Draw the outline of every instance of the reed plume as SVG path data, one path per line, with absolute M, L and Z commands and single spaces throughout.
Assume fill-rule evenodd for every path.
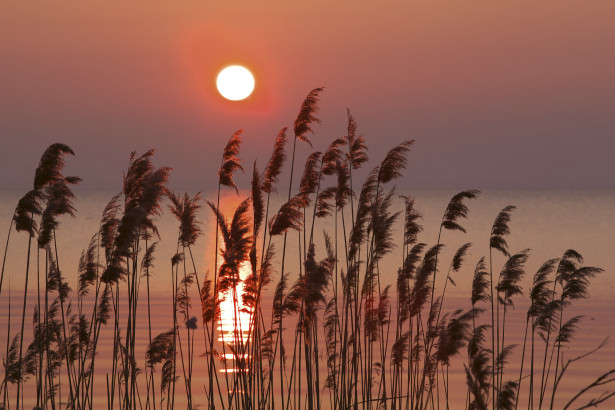
M 302 209 L 305 205 L 305 200 L 303 196 L 297 195 L 281 206 L 279 211 L 272 219 L 269 224 L 270 226 L 270 235 L 275 236 L 286 232 L 290 229 L 300 231 L 303 226 L 303 214 L 300 209 Z
M 15 225 L 16 232 L 26 231 L 32 238 L 38 230 L 38 225 L 34 219 L 33 215 L 40 215 L 42 212 L 41 197 L 41 191 L 34 189 L 27 192 L 18 202 L 13 218 Z
M 45 303 L 34 306 L 32 337 L 23 353 L 25 300 L 21 332 L 7 332 L 3 382 L 0 386 L 4 406 L 8 405 L 8 385 L 16 384 L 20 406 L 26 381 L 35 380 L 37 407 L 95 408 L 97 375 L 106 370 L 108 408 L 174 408 L 177 389 L 187 395 L 178 406 L 199 407 L 196 389 L 204 388 L 208 408 L 239 409 L 271 408 L 278 400 L 283 408 L 309 409 L 392 408 L 420 409 L 450 407 L 449 366 L 455 375 L 454 358 L 467 348 L 467 360 L 464 364 L 468 409 L 517 408 L 524 378 L 529 378 L 528 407 L 546 405 L 550 391 L 550 408 L 561 404 L 556 390 L 570 364 L 584 356 L 565 361 L 563 352 L 572 342 L 583 318 L 569 310 L 575 301 L 587 298 L 590 281 L 603 270 L 584 264 L 581 254 L 569 249 L 562 257 L 545 262 L 538 270 L 528 291 L 530 299 L 518 379 L 504 382 L 504 374 L 516 345 L 507 344 L 507 319 L 523 290 L 521 285 L 530 251 L 510 252 L 508 242 L 513 205 L 500 210 L 490 230 L 489 255 L 478 259 L 471 279 L 463 276 L 466 261 L 470 259 L 470 243 L 457 244 L 441 287 L 435 287 L 445 230 L 466 231 L 463 222 L 470 212 L 466 202 L 480 193 L 473 190 L 459 192 L 450 200 L 440 223 L 437 243 L 430 247 L 420 241 L 422 216 L 410 194 L 395 203 L 395 189 L 383 186 L 402 176 L 413 140 L 405 141 L 388 151 L 381 163 L 370 171 L 355 196 L 352 175 L 368 161 L 365 139 L 357 133 L 357 121 L 347 111 L 347 134 L 308 156 L 299 184 L 292 185 L 296 140 L 311 144 L 309 137 L 317 120 L 320 87 L 307 94 L 294 125 L 294 138 L 288 197 L 271 219 L 268 210 L 286 159 L 286 128 L 278 133 L 271 158 L 262 172 L 254 161 L 250 197 L 242 201 L 229 220 L 220 210 L 220 190 L 223 185 L 241 191 L 233 173 L 243 169 L 239 153 L 242 131 L 235 132 L 225 147 L 219 172 L 218 201 L 207 202 L 217 222 L 213 277 L 200 278 L 192 250 L 203 231 L 199 218 L 201 195 L 175 194 L 166 188 L 170 169 L 153 166 L 154 151 L 131 155 L 121 191 L 104 208 L 100 225 L 82 252 L 77 269 L 76 302 L 67 279 L 69 271 L 60 268 L 55 238 L 61 217 L 75 214 L 73 187 L 80 179 L 62 175 L 65 157 L 73 152 L 61 143 L 47 149 L 36 171 L 34 188 L 18 202 L 9 229 L 27 232 L 43 251 Z M 178 221 L 177 249 L 170 259 L 173 327 L 156 336 L 152 335 L 149 281 L 153 276 L 161 241 L 156 224 L 167 196 L 170 212 Z M 144 280 L 147 286 L 149 339 L 143 368 L 138 354 L 140 305 Z M 446 289 L 466 280 L 471 281 L 470 308 L 447 311 Z M 207 380 L 194 386 L 195 330 L 202 326 Z M 113 337 L 109 370 L 95 366 L 98 342 L 108 323 Z M 289 230 L 297 231 L 297 277 L 285 271 L 286 239 Z M 579 397 L 613 382 L 612 371 L 604 373 L 568 401 L 565 406 L 580 405 Z M 318 260 L 313 235 L 316 221 L 324 220 L 324 258 Z M 395 291 L 387 282 L 390 254 L 399 250 Z M 202 319 L 191 316 L 193 285 L 197 286 Z M 224 340 L 229 332 L 214 334 L 227 316 L 233 320 L 232 340 Z M 602 403 L 615 394 L 609 391 L 586 402 L 585 407 Z M 493 280 L 494 250 L 506 257 Z M 280 277 L 274 290 L 267 289 L 281 261 Z M 309 239 L 305 221 L 310 210 L 313 214 Z M 232 303 L 233 313 L 221 310 L 226 298 Z M 491 306 L 490 324 L 480 317 Z M 276 237 L 285 234 L 280 256 Z M 529 344 L 530 370 L 523 370 Z M 251 270 L 244 280 L 240 276 L 249 262 Z M 534 362 L 542 362 L 542 370 L 534 369 Z M 492 333 L 491 347 L 487 342 L 488 332 Z M 224 244 L 218 247 L 218 231 Z M 220 336 L 223 344 L 213 348 Z
M 512 298 L 513 296 L 522 294 L 522 290 L 519 284 L 525 273 L 524 266 L 528 259 L 529 255 L 529 249 L 526 249 L 509 257 L 501 271 L 499 276 L 499 280 L 495 288 L 497 289 L 499 302 L 505 307 L 513 305 Z
M 500 211 L 495 220 L 492 229 L 490 240 L 490 247 L 499 251 L 509 258 L 508 245 L 504 237 L 510 234 L 509 224 L 511 219 L 511 212 L 517 208 L 514 206 L 507 206 Z
M 43 194 L 46 202 L 46 206 L 42 213 L 38 241 L 39 248 L 45 248 L 51 242 L 52 236 L 59 224 L 57 220 L 58 216 L 67 215 L 73 217 L 77 214 L 73 202 L 75 196 L 68 184 L 75 184 L 79 182 L 81 178 L 71 178 L 71 180 L 62 179 L 46 187 Z
M 250 199 L 245 199 L 237 208 L 234 213 L 232 220 L 228 223 L 223 215 L 212 202 L 207 202 L 217 219 L 217 223 L 219 227 L 225 247 L 221 251 L 223 258 L 223 262 L 220 267 L 218 276 L 219 284 L 218 289 L 220 293 L 224 293 L 229 289 L 235 287 L 239 280 L 239 270 L 241 263 L 248 260 L 248 256 L 252 243 L 252 239 L 250 225 L 250 220 L 248 214 Z
M 486 410 L 489 402 L 489 392 L 490 388 L 489 379 L 492 371 L 489 362 L 490 351 L 484 347 L 485 341 L 485 337 L 484 333 L 488 330 L 489 325 L 481 325 L 475 329 L 468 344 L 468 364 L 464 365 L 467 379 L 467 385 L 472 396 L 468 408 L 474 410 Z
M 299 307 L 303 305 L 305 321 L 305 325 L 311 324 L 316 318 L 316 313 L 326 303 L 325 295 L 333 269 L 335 260 L 333 255 L 329 253 L 328 257 L 321 262 L 317 263 L 315 259 L 315 245 L 311 244 L 308 252 L 308 256 L 305 262 L 305 273 L 291 288 L 285 300 L 285 307 L 290 311 L 298 311 Z
M 412 317 L 419 314 L 428 300 L 432 288 L 429 280 L 431 276 L 436 269 L 436 258 L 438 253 L 444 246 L 443 244 L 439 244 L 428 249 L 423 258 L 423 260 L 417 271 L 410 297 L 410 316 Z
M 378 175 L 378 183 L 384 184 L 398 178 L 402 175 L 401 172 L 406 167 L 407 161 L 406 155 L 410 150 L 410 148 L 414 142 L 414 140 L 407 140 L 389 151 L 380 165 Z
M 99 237 L 97 232 L 91 239 L 87 249 L 83 251 L 79 259 L 78 272 L 78 293 L 81 298 L 87 296 L 90 287 L 95 284 L 98 278 L 98 274 L 100 267 L 97 256 L 97 252 Z
M 437 361 L 443 365 L 450 366 L 450 359 L 457 354 L 465 345 L 471 330 L 471 322 L 476 313 L 473 309 L 464 312 L 461 310 L 457 310 L 448 317 L 443 320 L 441 324 L 441 329 L 438 333 L 437 349 L 434 354 Z
M 239 170 L 243 171 L 240 158 L 237 156 L 239 152 L 241 143 L 241 137 L 244 130 L 238 130 L 230 138 L 223 152 L 222 163 L 219 172 L 219 183 L 222 185 L 234 188 L 238 194 L 238 189 L 233 180 L 233 176 L 235 171 Z
M 181 246 L 186 247 L 191 247 L 202 234 L 201 224 L 196 218 L 196 214 L 201 207 L 201 193 L 199 192 L 192 197 L 192 198 L 186 193 L 181 197 L 171 191 L 167 191 L 167 196 L 171 201 L 172 205 L 168 207 L 170 211 L 177 219 L 180 223 L 179 230 L 179 237 L 178 239 Z
M 324 218 L 331 215 L 336 207 L 336 205 L 333 201 L 337 198 L 338 189 L 335 185 L 330 187 L 328 187 L 321 191 L 318 197 L 318 201 L 316 207 L 316 218 Z
M 24 291 L 21 331 L 20 332 L 19 355 L 20 371 L 22 366 L 23 350 L 23 338 L 30 266 L 31 243 L 35 233 L 39 233 L 39 246 L 43 247 L 47 246 L 55 229 L 58 225 L 56 217 L 65 214 L 74 215 L 75 210 L 72 204 L 73 194 L 68 185 L 77 183 L 81 180 L 76 177 L 64 177 L 62 171 L 65 165 L 64 155 L 75 155 L 67 145 L 56 143 L 48 147 L 43 154 L 35 171 L 33 189 L 21 198 L 14 213 L 13 220 L 17 231 L 26 231 L 29 235 Z M 17 384 L 17 408 L 21 399 L 21 380 Z M 37 231 L 37 225 L 34 219 L 34 215 L 42 215 L 41 228 Z M 67 360 L 69 382 L 72 397 L 72 385 L 70 385 L 70 364 Z M 64 308 L 62 305 L 63 328 L 65 329 L 64 316 Z M 64 339 L 66 339 L 66 333 L 64 329 Z
M 477 190 L 469 190 L 460 192 L 452 197 L 448 204 L 444 214 L 443 219 L 441 224 L 442 228 L 450 230 L 458 230 L 466 234 L 466 230 L 458 223 L 459 219 L 466 219 L 469 211 L 467 206 L 464 202 L 465 199 L 474 199 L 481 192 Z
M 306 161 L 304 172 L 300 181 L 299 195 L 303 197 L 304 200 L 302 204 L 303 207 L 310 207 L 310 195 L 314 193 L 319 186 L 321 178 L 321 173 L 318 168 L 318 164 L 322 153 L 317 151 L 309 155 Z
M 311 147 L 312 145 L 306 134 L 313 133 L 312 126 L 313 123 L 320 123 L 320 120 L 316 116 L 318 112 L 318 106 L 320 95 L 324 89 L 324 87 L 316 88 L 309 92 L 302 104 L 298 115 L 294 124 L 294 131 L 296 139 L 308 143 Z
M 356 136 L 357 124 L 353 116 L 350 114 L 350 110 L 347 110 L 347 116 L 348 122 L 346 140 L 347 138 L 349 165 L 354 169 L 358 169 L 369 159 L 366 153 L 367 147 L 365 144 L 365 139 L 362 135 Z
M 347 143 L 346 139 L 342 138 L 337 138 L 331 143 L 325 152 L 322 157 L 322 173 L 329 176 L 337 173 L 338 164 L 342 164 L 345 160 L 345 156 L 342 151 L 342 147 Z
M 496 217 L 492 226 L 490 237 L 489 260 L 491 314 L 492 324 L 492 370 L 493 372 L 492 393 L 495 405 L 498 401 L 499 389 L 501 382 L 496 364 L 497 358 L 500 353 L 500 348 L 499 344 L 500 336 L 499 300 L 496 303 L 493 292 L 494 287 L 493 272 L 493 263 L 492 250 L 496 249 L 506 256 L 510 256 L 507 243 L 505 237 L 511 233 L 508 225 L 511 219 L 511 214 L 515 207 L 513 206 L 507 206 L 500 211 Z M 496 304 L 494 309 L 494 302 Z M 499 293 L 497 297 L 499 299 Z
M 64 157 L 67 155 L 75 155 L 72 149 L 66 145 L 61 143 L 56 143 L 51 145 L 46 149 L 41 158 L 38 166 L 35 172 L 34 183 L 34 189 L 38 190 L 47 185 L 60 181 L 64 178 L 61 173 L 65 165 L 65 161 Z
M 475 268 L 472 283 L 471 302 L 474 307 L 478 302 L 483 301 L 490 301 L 491 297 L 487 290 L 489 287 L 489 282 L 487 278 L 489 273 L 486 269 L 485 259 L 483 256 L 478 262 Z
M 415 205 L 415 201 L 413 197 L 409 195 L 407 196 L 402 195 L 401 197 L 404 201 L 405 206 L 404 221 L 404 245 L 407 246 L 413 245 L 417 241 L 418 235 L 423 231 L 423 227 L 417 222 L 422 218 L 422 214 L 416 210 Z
M 285 150 L 287 142 L 287 138 L 286 133 L 287 129 L 285 126 L 279 133 L 275 140 L 273 152 L 267 164 L 264 174 L 263 181 L 261 185 L 262 190 L 267 193 L 276 192 L 275 184 L 277 183 L 285 161 L 286 159 L 286 154 Z

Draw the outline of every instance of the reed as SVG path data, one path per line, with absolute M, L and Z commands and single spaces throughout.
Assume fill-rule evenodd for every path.
M 293 178 L 298 141 L 313 146 L 309 136 L 316 124 L 321 87 L 308 93 L 295 120 L 292 152 L 284 128 L 277 135 L 270 159 L 261 171 L 255 161 L 246 191 L 236 173 L 244 170 L 240 153 L 243 131 L 234 132 L 222 153 L 216 198 L 206 202 L 215 222 L 213 268 L 204 273 L 195 256 L 198 241 L 203 235 L 201 195 L 177 194 L 168 189 L 169 168 L 153 166 L 154 151 L 130 155 L 121 190 L 103 209 L 100 224 L 81 253 L 73 292 L 56 240 L 62 216 L 76 216 L 72 188 L 81 179 L 62 175 L 66 157 L 74 152 L 61 143 L 47 148 L 35 172 L 34 187 L 21 198 L 10 221 L 0 281 L 1 293 L 12 230 L 28 234 L 21 319 L 16 332 L 8 314 L 0 394 L 3 408 L 23 408 L 26 385 L 36 392 L 31 401 L 41 408 L 91 409 L 100 407 L 95 395 L 106 393 L 107 408 L 142 408 L 301 409 L 434 409 L 463 407 L 451 399 L 453 371 L 465 372 L 466 409 L 575 406 L 583 408 L 602 404 L 615 395 L 613 369 L 595 377 L 577 393 L 563 398 L 558 388 L 574 364 L 603 347 L 605 342 L 585 354 L 567 360 L 564 356 L 583 320 L 570 309 L 576 301 L 588 298 L 588 284 L 603 270 L 585 265 L 580 253 L 572 249 L 540 266 L 524 296 L 523 282 L 530 250 L 509 251 L 508 241 L 513 205 L 499 211 L 489 232 L 488 255 L 472 255 L 481 244 L 455 243 L 445 231 L 466 232 L 463 222 L 469 215 L 468 200 L 477 198 L 479 191 L 466 189 L 453 196 L 445 207 L 435 242 L 422 241 L 422 216 L 411 195 L 399 196 L 393 183 L 402 177 L 414 142 L 407 140 L 389 150 L 358 185 L 363 166 L 369 162 L 366 142 L 349 110 L 346 114 L 346 136 L 321 144 L 324 150 L 308 153 L 300 180 Z M 149 282 L 155 279 L 168 285 L 169 327 L 155 335 Z M 160 240 L 156 220 L 168 209 L 178 223 L 174 252 L 160 268 Z M 523 345 L 511 345 L 509 325 L 516 304 L 524 297 L 529 299 Z M 450 288 L 461 281 L 472 282 L 467 308 L 449 310 Z M 240 197 L 239 205 L 230 213 L 220 205 L 222 187 L 229 187 Z M 137 338 L 139 314 L 147 314 L 147 344 L 143 358 Z M 110 357 L 102 358 L 98 345 L 103 333 L 113 335 Z M 290 157 L 288 191 L 278 195 L 278 182 Z M 38 301 L 30 307 L 27 302 L 36 268 Z M 391 277 L 384 259 L 398 261 L 394 283 L 385 283 Z M 519 375 L 511 375 L 511 357 L 520 348 Z M 194 382 L 202 350 L 205 381 Z M 32 340 L 26 341 L 26 314 L 32 310 Z M 297 232 L 296 254 L 290 252 L 288 235 Z M 218 331 L 223 319 L 232 320 L 231 328 Z M 277 200 L 283 204 L 270 214 L 270 205 Z M 446 261 L 444 247 L 454 250 Z M 223 303 L 231 305 L 231 311 L 222 311 Z

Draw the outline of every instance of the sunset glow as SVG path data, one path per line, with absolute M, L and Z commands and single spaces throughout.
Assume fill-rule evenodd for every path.
M 528 2 L 423 0 L 382 2 L 290 1 L 92 2 L 69 0 L 57 2 L 6 1 L 0 16 L 0 85 L 0 409 L 228 410 L 534 409 L 615 408 L 615 260 L 612 240 L 615 229 L 615 58 L 609 38 L 615 38 L 615 1 Z

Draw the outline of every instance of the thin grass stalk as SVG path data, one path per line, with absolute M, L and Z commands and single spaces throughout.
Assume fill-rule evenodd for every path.
M 524 334 L 524 338 L 522 352 L 520 371 L 518 382 L 518 387 L 517 394 L 515 400 L 515 410 L 517 410 L 519 398 L 521 390 L 521 383 L 523 379 L 522 374 L 523 376 L 523 370 L 525 355 L 527 335 L 529 320 L 529 314 L 526 319 L 526 322 Z
M 115 389 L 116 377 L 118 362 L 118 357 L 120 348 L 119 343 L 119 282 L 115 284 L 115 295 L 113 295 L 113 288 L 111 291 L 113 308 L 114 310 L 114 330 L 113 337 L 114 341 L 113 350 L 113 356 L 111 374 L 111 385 L 108 389 L 108 408 L 113 409 L 115 397 Z
M 36 406 L 39 407 L 42 403 L 43 400 L 42 395 L 42 369 L 43 351 L 44 347 L 42 338 L 39 338 L 38 351 L 38 367 L 36 377 L 37 390 L 36 399 Z M 41 306 L 40 265 L 40 248 L 37 252 L 37 306 L 38 312 L 37 316 L 38 326 L 39 332 L 41 328 Z
M 191 336 L 190 327 L 188 326 L 186 320 L 187 343 L 188 351 L 188 377 L 186 381 L 186 392 L 188 401 L 188 405 L 191 410 L 192 408 L 192 390 L 191 386 L 192 374 L 192 353 L 190 343 Z M 186 299 L 188 296 L 187 273 L 186 269 L 185 252 L 185 247 L 182 246 L 182 254 L 184 255 L 182 261 L 184 277 L 184 290 L 186 294 Z M 188 299 L 185 301 L 186 319 L 189 320 L 189 303 Z
M 6 263 L 6 259 L 8 251 L 9 241 L 10 243 L 10 238 L 14 222 L 13 218 L 11 218 L 11 222 L 10 223 L 6 241 L 3 259 L 1 272 L 0 275 L 0 297 L 2 293 L 3 282 Z
M 100 322 L 98 319 L 97 312 L 99 300 L 100 287 L 102 283 L 99 279 L 98 273 L 97 276 L 96 292 L 92 316 L 90 323 L 90 328 L 87 339 L 93 341 L 86 346 L 86 351 L 84 355 L 84 360 L 81 366 L 80 378 L 84 378 L 86 396 L 85 399 L 85 403 L 90 403 L 90 409 L 92 406 L 92 392 L 89 390 L 93 389 L 94 380 L 94 357 L 96 357 L 96 351 L 98 339 L 100 332 Z M 88 377 L 84 377 L 85 367 L 85 363 L 90 345 L 92 345 L 92 360 L 90 364 L 90 372 Z M 108 284 L 105 284 L 105 291 L 106 293 Z M 100 252 L 98 251 L 98 257 Z M 100 266 L 98 262 L 97 266 Z
M 490 246 L 489 253 L 489 264 L 490 286 L 491 319 L 492 352 L 492 408 L 495 410 L 495 406 L 497 402 L 496 389 L 497 382 L 496 375 L 496 360 L 497 350 L 495 340 L 495 321 L 496 319 L 494 310 L 493 285 L 493 277 L 492 254 L 492 249 Z M 533 343 L 532 346 L 533 349 Z
M 148 346 L 152 344 L 151 321 L 151 311 L 149 273 L 149 265 L 148 265 L 145 272 L 146 276 L 147 303 L 148 327 Z M 153 365 L 150 369 L 149 377 L 147 374 L 147 368 L 146 371 L 147 397 L 146 402 L 146 409 L 149 409 L 150 397 L 150 389 L 152 392 L 152 403 L 155 409 L 156 398 L 155 395 L 155 387 L 153 381 Z M 148 250 L 148 241 L 146 236 L 145 239 L 145 249 Z
M 51 372 L 51 367 L 49 353 L 50 346 L 48 340 L 45 344 L 45 353 L 47 361 L 47 368 L 46 375 L 49 382 L 49 386 L 48 391 L 50 391 L 51 395 L 50 399 L 52 408 L 55 409 L 55 392 L 53 380 L 53 376 Z M 46 333 L 49 325 L 48 319 L 49 303 L 48 305 L 49 291 L 48 284 L 49 280 L 48 276 L 49 272 L 49 259 L 47 254 L 48 250 L 45 248 L 45 304 L 44 321 Z M 46 398 L 45 403 L 48 402 Z
M 176 376 L 177 368 L 176 370 L 177 354 L 177 341 L 179 337 L 178 323 L 177 316 L 177 303 L 178 305 L 177 296 L 178 283 L 177 276 L 177 263 L 174 267 L 172 262 L 171 272 L 173 296 L 173 324 L 174 328 L 173 351 L 173 377 L 172 382 L 170 386 L 170 392 L 171 396 L 167 395 L 167 408 L 169 403 L 171 404 L 170 408 L 173 409 L 174 407 L 175 394 L 176 382 Z M 177 253 L 179 253 L 179 243 L 177 249 Z M 181 342 L 180 344 L 180 351 L 181 349 Z
M 60 295 L 61 316 L 62 322 L 62 329 L 64 340 L 64 346 L 67 369 L 67 374 L 69 389 L 69 399 L 72 404 L 75 400 L 73 389 L 73 380 L 75 379 L 73 374 L 74 370 L 70 358 L 68 348 L 66 328 L 65 312 L 64 305 L 64 298 Z M 55 255 L 56 261 L 55 259 L 56 267 L 60 273 L 61 272 L 60 268 L 56 238 L 56 232 L 54 228 L 53 232 L 53 236 Z M 60 281 L 59 285 L 59 293 L 62 286 L 61 277 L 62 276 L 58 273 L 58 277 Z
M 559 365 L 560 350 L 561 346 L 561 341 L 559 337 L 558 338 L 558 345 L 556 358 L 555 360 L 556 366 L 554 374 L 553 387 L 551 396 L 550 409 L 551 410 L 553 409 L 553 405 L 555 397 L 556 390 Z M 558 336 L 561 333 L 562 328 L 563 306 L 563 302 L 560 307 L 560 312 Z
M 28 281 L 29 277 L 30 259 L 31 249 L 33 234 L 29 233 L 26 269 L 25 277 L 24 294 L 23 301 L 22 318 L 20 335 L 19 356 L 19 378 L 18 382 L 17 391 L 16 408 L 19 409 L 20 408 L 21 392 L 21 386 L 23 377 L 22 372 L 23 343 L 23 336 L 25 321 L 25 317 L 27 302 Z
M 533 410 L 533 406 L 534 400 L 533 396 L 534 384 L 534 347 L 535 325 L 535 320 L 536 319 L 532 318 L 531 347 L 530 371 L 529 389 L 528 406 L 527 408 Z
M 5 358 L 9 357 L 10 338 L 11 328 L 11 295 L 10 278 L 9 281 L 8 314 L 7 318 L 8 324 L 7 322 L 6 343 L 6 347 Z M 5 408 L 9 408 L 8 397 L 7 393 L 8 391 L 8 374 L 9 366 L 5 366 L 4 382 L 3 386 L 3 404 Z
M 96 281 L 95 288 L 96 290 L 88 334 L 88 341 L 92 341 L 86 345 L 83 361 L 80 365 L 79 379 L 84 379 L 85 393 L 84 405 L 90 402 L 90 409 L 92 406 L 91 397 L 93 393 L 94 363 L 94 359 L 96 356 L 96 350 L 100 325 L 97 315 L 98 311 L 99 296 L 100 292 L 100 287 L 102 283 L 100 279 L 99 269 L 101 266 L 100 259 L 101 237 L 101 231 L 105 215 L 103 211 L 103 216 L 100 221 L 98 230 L 96 235 L 97 239 L 97 243 L 96 248 L 97 252 L 96 257 Z M 90 364 L 90 373 L 87 378 L 84 377 L 85 365 L 90 347 L 92 345 L 92 360 Z M 105 284 L 105 293 L 107 290 L 107 285 Z
M 209 350 L 210 363 L 209 366 L 209 391 L 210 395 L 209 404 L 209 408 L 211 409 L 215 408 L 214 404 L 213 387 L 213 373 L 216 372 L 215 363 L 213 359 L 213 348 L 215 337 L 215 319 L 212 321 L 210 334 L 211 334 Z M 218 224 L 216 221 L 215 233 L 214 266 L 214 288 L 213 293 L 215 302 L 218 300 L 218 290 L 217 288 L 218 276 Z M 220 203 L 220 196 L 221 184 L 219 181 L 217 191 L 217 199 L 216 208 L 219 209 Z M 222 160 L 221 164 L 223 164 Z
M 279 327 L 277 338 L 280 345 L 280 377 L 281 405 L 284 409 L 284 387 L 283 383 L 284 377 L 284 370 L 283 347 L 282 345 L 283 341 L 282 337 L 283 325 L 283 312 L 280 316 Z M 295 157 L 297 137 L 295 136 L 293 143 L 293 147 L 291 163 L 291 169 L 289 187 L 288 196 L 288 200 L 290 201 L 292 190 L 292 182 L 293 178 Z M 285 271 L 285 259 L 287 239 L 287 230 L 284 234 L 281 267 L 281 279 L 284 275 Z M 277 345 L 276 350 L 277 352 Z
M 200 296 L 201 294 L 201 289 L 200 282 L 193 255 L 191 250 L 191 246 L 188 246 L 188 249 L 191 261 L 195 274 L 196 281 L 197 285 L 197 289 Z M 203 328 L 205 344 L 207 345 L 207 341 L 209 341 L 212 336 L 211 336 L 207 330 L 207 327 L 205 323 L 203 323 Z M 216 383 L 219 387 L 218 377 L 216 372 L 215 375 Z
M 546 389 L 546 378 L 548 378 L 548 372 L 546 372 L 546 362 L 550 341 L 550 336 L 551 334 L 553 317 L 552 316 L 548 318 L 547 333 L 545 340 L 545 347 L 542 370 L 540 389 L 539 404 L 539 408 L 541 408 L 543 402 L 544 396 L 544 392 Z M 566 253 L 560 260 L 556 273 L 555 279 L 553 281 L 553 288 L 551 294 L 551 301 L 552 303 L 555 299 L 557 283 L 562 280 L 560 270 L 565 262 L 567 262 Z M 560 312 L 562 312 L 563 306 L 563 300 L 560 300 Z M 560 325 L 561 323 L 561 314 L 560 316 Z M 555 347 L 553 345 L 553 350 Z
M 502 349 L 506 349 L 505 340 L 505 327 L 506 319 L 507 307 L 505 303 L 503 306 L 502 331 L 502 339 L 501 343 Z M 502 392 L 502 384 L 504 368 L 504 359 L 506 358 L 502 358 L 502 361 L 500 365 L 500 370 L 499 381 L 498 390 Z
M 126 265 L 129 270 L 127 277 L 128 315 L 125 336 L 125 343 L 124 347 L 126 351 L 123 362 L 124 384 L 124 407 L 130 408 L 134 405 L 133 396 L 133 379 L 134 367 L 132 359 L 134 355 L 132 351 L 132 340 L 134 333 L 134 325 L 135 319 L 134 315 L 136 279 L 135 264 L 136 256 L 130 259 L 127 257 Z M 132 246 L 136 249 L 135 254 L 138 254 L 138 244 L 136 243 Z M 129 271 L 132 264 L 132 272 Z

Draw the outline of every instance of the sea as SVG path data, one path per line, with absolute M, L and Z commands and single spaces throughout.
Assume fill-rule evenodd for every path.
M 529 248 L 529 257 L 522 282 L 523 294 L 512 299 L 514 304 L 507 313 L 506 343 L 517 345 L 506 367 L 504 380 L 517 380 L 531 281 L 540 265 L 551 258 L 559 258 L 567 249 L 574 249 L 584 257 L 584 265 L 603 268 L 603 272 L 591 280 L 588 299 L 573 302 L 565 311 L 565 319 L 577 315 L 584 316 L 572 343 L 561 350 L 564 363 L 593 350 L 606 340 L 604 346 L 581 360 L 572 361 L 560 383 L 554 408 L 561 408 L 583 388 L 607 371 L 615 368 L 615 190 L 485 190 L 476 199 L 468 200 L 469 214 L 459 222 L 467 232 L 443 231 L 441 241 L 445 246 L 441 254 L 436 294 L 441 290 L 453 254 L 464 243 L 472 243 L 462 269 L 453 275 L 454 285 L 449 283 L 442 313 L 469 308 L 472 277 L 476 263 L 482 257 L 489 257 L 489 239 L 493 221 L 500 210 L 509 205 L 516 206 L 509 225 L 511 232 L 507 239 L 511 254 Z M 5 256 L 4 249 L 12 215 L 18 200 L 26 191 L 0 191 L 0 252 L 6 259 L 0 302 L 0 356 L 6 356 L 6 343 L 19 332 L 23 308 L 28 242 L 27 233 L 12 231 Z M 75 217 L 62 217 L 56 233 L 59 268 L 71 288 L 72 308 L 76 312 L 77 271 L 80 257 L 99 227 L 103 209 L 115 192 L 76 190 Z M 168 210 L 167 200 L 157 221 L 159 237 L 152 239 L 159 242 L 149 282 L 152 337 L 173 328 L 171 261 L 177 250 L 178 222 Z M 397 195 L 412 195 L 415 199 L 415 207 L 422 215 L 419 241 L 431 246 L 436 244 L 443 213 L 449 200 L 457 192 L 450 190 L 421 190 L 409 192 L 396 192 L 393 209 L 403 212 L 403 201 Z M 211 210 L 203 201 L 198 217 L 203 233 L 192 249 L 199 278 L 211 277 L 214 268 L 215 228 Z M 94 408 L 107 408 L 106 380 L 111 368 L 113 325 L 108 325 L 101 335 L 96 361 L 94 392 Z M 25 347 L 31 341 L 33 316 L 38 290 L 43 288 L 44 256 L 32 248 L 26 304 Z M 206 407 L 207 363 L 202 356 L 205 351 L 202 332 L 197 330 L 194 334 L 194 358 L 192 386 L 195 407 Z M 467 360 L 466 350 L 461 348 L 461 353 L 449 366 L 449 408 L 465 408 L 467 390 L 464 364 Z M 140 285 L 136 341 L 137 361 L 142 370 L 145 366 L 145 353 L 150 337 L 147 314 L 147 292 L 144 279 Z M 402 260 L 399 244 L 379 265 L 382 284 L 395 286 L 397 272 Z M 289 232 L 285 270 L 290 273 L 291 284 L 297 278 L 301 267 L 298 257 L 301 235 Z M 334 235 L 333 220 L 315 220 L 316 259 L 324 258 L 323 232 Z M 263 299 L 267 306 L 280 273 L 283 235 L 273 239 L 277 254 L 273 265 L 275 273 Z M 241 192 L 222 195 L 220 208 L 227 218 L 231 218 L 234 207 L 249 193 Z M 578 397 L 573 407 L 579 407 L 614 386 L 600 386 Z M 24 409 L 35 406 L 35 381 L 31 378 L 24 386 Z M 186 408 L 183 374 L 179 366 L 175 407 Z M 499 253 L 493 252 L 493 270 L 496 275 L 507 259 Z M 529 379 L 524 378 L 518 408 L 525 408 L 528 402 L 527 385 Z M 321 388 L 322 409 L 331 407 L 331 391 Z M 192 289 L 193 304 L 191 315 L 200 318 L 197 289 Z M 270 203 L 269 217 L 274 214 L 282 202 L 276 196 Z M 402 243 L 401 218 L 393 234 L 394 242 Z M 61 392 L 63 402 L 68 395 L 65 373 L 61 375 Z M 15 404 L 16 387 L 11 385 L 8 390 L 11 409 Z M 145 377 L 143 372 L 139 377 L 139 394 L 144 397 Z M 216 202 L 216 192 L 201 194 L 205 200 Z M 542 358 L 544 346 L 537 336 L 537 356 Z M 338 245 L 343 247 L 341 221 L 338 222 Z M 296 318 L 290 317 L 288 331 L 294 333 Z M 287 354 L 292 354 L 292 337 L 286 341 Z M 321 383 L 326 378 L 326 366 L 321 365 Z M 444 392 L 439 390 L 440 405 L 445 407 Z M 478 320 L 481 324 L 490 321 L 486 314 Z M 603 405 L 605 409 L 615 405 L 614 400 Z M 156 369 L 156 383 L 159 383 L 160 369 Z M 92 306 L 86 297 L 84 310 Z M 181 337 L 185 339 L 185 327 L 181 327 Z M 536 375 L 540 379 L 540 364 Z

